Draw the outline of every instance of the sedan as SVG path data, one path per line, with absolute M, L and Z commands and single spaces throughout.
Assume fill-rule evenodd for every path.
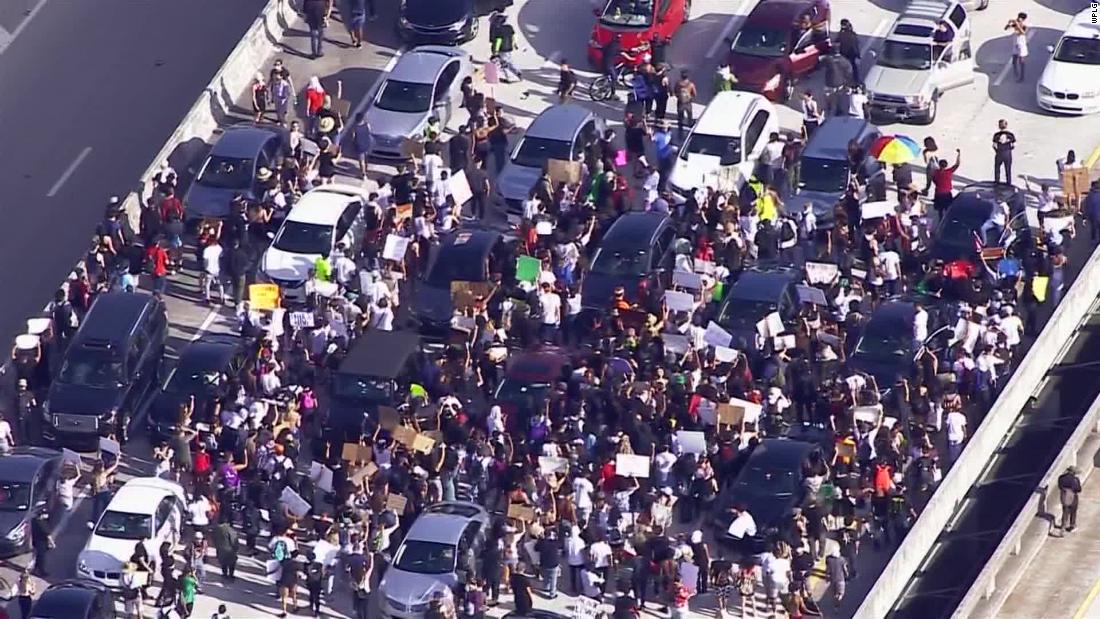
M 1059 114 L 1078 115 L 1100 112 L 1100 39 L 1097 35 L 1096 20 L 1096 5 L 1092 5 L 1074 16 L 1069 26 L 1056 44 L 1047 48 L 1051 56 L 1036 85 L 1037 103 L 1042 109 Z
M 61 465 L 61 451 L 37 447 L 18 447 L 0 459 L 0 555 L 13 556 L 30 550 L 30 536 L 31 522 L 41 514 L 48 514 L 56 493 L 56 484 Z
M 148 417 L 150 428 L 154 434 L 160 437 L 167 437 L 175 432 L 181 406 L 186 404 L 194 397 L 194 413 L 196 421 L 208 423 L 212 422 L 205 415 L 210 406 L 225 390 L 230 379 L 241 375 L 249 363 L 249 357 L 242 348 L 238 339 L 232 336 L 207 334 L 188 345 L 168 379 L 154 398 L 150 407 Z
M 224 218 L 229 214 L 230 204 L 235 195 L 241 195 L 249 199 L 258 199 L 260 192 L 258 174 L 261 168 L 272 169 L 283 148 L 283 133 L 278 127 L 253 126 L 228 127 L 210 150 L 183 200 L 186 218 L 191 221 L 206 218 Z

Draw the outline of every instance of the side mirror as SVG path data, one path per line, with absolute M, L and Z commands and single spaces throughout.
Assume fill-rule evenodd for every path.
M 869 50 L 869 55 L 873 58 L 877 58 L 877 54 L 878 55 L 876 50 L 872 49 L 873 50 Z
M 941 69 L 946 69 L 948 65 L 948 63 L 944 61 L 938 61 L 936 64 L 936 68 Z
M 86 525 L 87 529 L 90 531 L 94 530 L 95 524 L 92 522 L 87 522 Z
M 1054 53 L 1055 49 L 1056 48 L 1052 45 L 1047 45 L 1046 47 L 1046 51 L 1049 53 Z

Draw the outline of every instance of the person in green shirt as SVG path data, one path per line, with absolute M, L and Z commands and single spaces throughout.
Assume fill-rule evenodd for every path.
M 186 618 L 192 614 L 198 588 L 198 582 L 192 567 L 188 567 L 180 581 L 180 598 L 183 609 L 182 615 Z

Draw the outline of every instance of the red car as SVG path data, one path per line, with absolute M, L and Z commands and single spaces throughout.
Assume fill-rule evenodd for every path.
M 825 0 L 766 0 L 758 4 L 748 16 L 734 40 L 729 60 L 731 70 L 738 82 L 738 88 L 762 93 L 771 101 L 785 101 L 793 95 L 794 83 L 798 78 L 811 72 L 817 67 L 820 55 L 829 48 L 828 22 L 829 12 Z
M 691 0 L 609 0 L 602 11 L 594 11 L 598 18 L 589 41 L 587 55 L 590 62 L 595 66 L 601 66 L 603 48 L 607 45 L 615 34 L 621 34 L 620 45 L 623 52 L 628 53 L 634 49 L 649 45 L 655 34 L 659 34 L 666 39 L 671 39 L 678 29 L 690 18 Z

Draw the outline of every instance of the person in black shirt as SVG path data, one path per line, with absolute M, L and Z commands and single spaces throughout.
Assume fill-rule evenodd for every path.
M 559 81 L 557 89 L 557 93 L 562 103 L 566 102 L 572 98 L 578 81 L 575 73 L 569 65 L 567 60 L 563 59 L 559 69 Z
M 1000 173 L 1003 167 L 1005 175 L 1005 182 L 1011 184 L 1012 182 L 1012 154 L 1016 140 L 1014 134 L 1008 130 L 1008 125 L 1006 120 L 1002 119 L 998 121 L 998 131 L 993 134 L 992 141 L 992 146 L 995 154 L 994 161 L 994 182 L 1000 183 Z
M 514 604 L 516 613 L 520 615 L 525 615 L 530 613 L 533 609 L 533 602 L 531 586 L 528 575 L 526 573 L 526 565 L 521 562 L 517 566 L 511 573 L 510 582 L 514 597 Z
M 836 40 L 837 48 L 841 56 L 848 61 L 851 66 L 853 78 L 857 84 L 862 85 L 863 84 L 859 69 L 859 63 L 861 52 L 858 35 L 854 30 L 851 23 L 848 19 L 842 19 L 840 23 L 840 30 L 837 35 Z
M 327 24 L 329 12 L 331 8 L 330 0 L 304 0 L 302 7 L 303 16 L 309 30 L 312 58 L 324 56 L 322 49 L 324 31 Z
M 470 134 L 470 127 L 464 124 L 459 127 L 458 133 L 451 138 L 448 142 L 449 163 L 452 176 L 460 170 L 465 170 L 469 167 L 469 163 L 472 155 L 472 142 Z
M 562 546 L 556 534 L 556 529 L 549 529 L 545 537 L 536 542 L 536 550 L 539 555 L 539 561 L 547 596 L 551 599 L 557 598 L 558 592 L 558 581 L 561 570 Z
M 620 36 L 617 32 L 602 49 L 601 60 L 601 67 L 603 75 L 609 79 L 611 86 L 611 97 L 615 98 L 617 75 L 616 66 L 619 62 L 622 51 Z

